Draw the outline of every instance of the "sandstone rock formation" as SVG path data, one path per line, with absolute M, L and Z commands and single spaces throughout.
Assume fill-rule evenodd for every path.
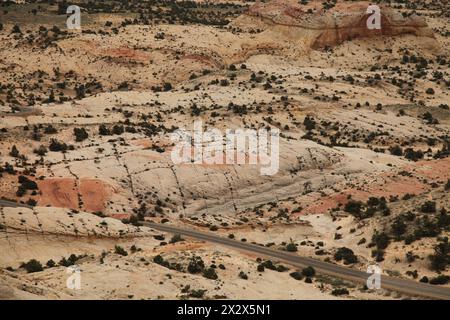
M 360 38 L 368 38 L 384 36 L 394 36 L 410 34 L 420 37 L 434 38 L 433 32 L 429 28 L 424 18 L 416 15 L 403 16 L 401 12 L 380 3 L 381 15 L 381 29 L 367 29 L 367 21 L 370 15 L 365 12 L 371 3 L 367 2 L 338 2 L 333 8 L 324 9 L 321 1 L 313 1 L 303 6 L 296 1 L 286 0 L 274 0 L 267 3 L 257 3 L 249 8 L 246 15 L 260 19 L 270 25 L 298 28 L 304 35 L 309 35 L 309 46 L 314 49 L 321 49 L 335 46 L 349 40 Z

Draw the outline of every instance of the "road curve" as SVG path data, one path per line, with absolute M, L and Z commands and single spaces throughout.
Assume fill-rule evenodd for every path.
M 15 202 L 7 200 L 0 199 L 0 207 L 17 207 L 32 208 L 31 206 L 17 202 Z
M 359 270 L 352 269 L 310 258 L 300 256 L 284 251 L 274 250 L 266 247 L 243 242 L 219 236 L 209 233 L 202 232 L 160 224 L 145 222 L 144 225 L 160 231 L 183 235 L 205 241 L 215 243 L 233 248 L 263 255 L 264 256 L 278 259 L 297 267 L 301 267 L 312 266 L 320 273 L 365 284 L 370 274 Z M 404 293 L 408 295 L 425 297 L 435 299 L 450 300 L 450 290 L 449 288 L 427 284 L 410 280 L 395 278 L 382 275 L 381 280 L 381 288 L 388 289 Z

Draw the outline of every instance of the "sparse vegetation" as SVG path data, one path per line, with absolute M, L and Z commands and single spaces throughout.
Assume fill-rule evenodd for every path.
M 175 244 L 175 243 L 184 241 L 184 240 L 181 236 L 180 234 L 177 234 L 173 235 L 173 236 L 170 241 L 171 244 Z
M 313 267 L 309 266 L 305 268 L 302 271 L 302 273 L 305 277 L 310 278 L 314 277 L 316 273 L 315 269 Z
M 122 247 L 118 245 L 116 245 L 115 248 L 115 253 L 120 255 L 123 256 L 127 256 L 128 254 L 128 252 Z
M 32 259 L 27 262 L 22 264 L 21 267 L 25 269 L 28 273 L 32 273 L 39 272 L 43 271 L 43 267 L 40 262 L 35 259 Z
M 356 256 L 352 250 L 348 248 L 344 247 L 340 247 L 336 252 L 334 256 L 335 260 L 339 261 L 343 260 L 344 262 L 344 264 L 353 264 L 357 262 L 358 262 L 358 260 Z

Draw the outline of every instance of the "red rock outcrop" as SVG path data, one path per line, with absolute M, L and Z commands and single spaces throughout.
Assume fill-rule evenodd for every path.
M 381 18 L 381 29 L 369 29 L 366 24 L 370 14 L 365 13 L 371 3 L 362 1 L 358 2 L 338 2 L 333 8 L 324 9 L 321 1 L 311 1 L 306 5 L 301 5 L 298 1 L 290 0 L 274 0 L 267 3 L 257 3 L 248 9 L 246 16 L 256 17 L 270 24 L 304 29 L 310 39 L 309 44 L 312 49 L 322 49 L 328 47 L 332 47 L 352 39 L 378 37 L 382 36 L 386 37 L 410 34 L 422 37 L 434 38 L 433 33 L 426 23 L 425 19 L 416 15 L 404 16 L 397 10 L 388 6 L 380 4 Z
M 111 195 L 114 191 L 114 188 L 102 180 L 83 178 L 77 182 L 74 178 L 50 178 L 37 181 L 41 195 L 37 198 L 39 206 L 49 206 L 73 209 L 81 209 L 87 212 L 95 212 L 104 211 L 106 202 L 110 199 Z M 79 201 L 82 200 L 82 204 L 81 208 Z

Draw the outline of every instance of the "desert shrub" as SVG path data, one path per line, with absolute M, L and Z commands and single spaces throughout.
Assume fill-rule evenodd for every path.
M 397 145 L 395 146 L 393 146 L 389 148 L 390 153 L 393 155 L 397 156 L 401 156 L 403 155 L 403 151 L 401 147 Z
M 109 129 L 103 124 L 102 123 L 99 127 L 99 134 L 103 136 L 107 136 L 112 134 L 111 133 Z
M 20 33 L 22 33 L 20 27 L 18 25 L 14 25 L 11 32 L 14 33 L 22 34 Z
M 247 106 L 243 105 L 231 104 L 231 107 L 233 111 L 233 113 L 241 115 L 243 115 L 247 114 Z
M 407 227 L 402 217 L 397 217 L 392 224 L 392 233 L 397 237 L 399 237 L 405 233 Z
M 85 128 L 74 128 L 75 141 L 78 142 L 80 142 L 86 140 L 88 138 L 88 134 Z
M 417 226 L 413 233 L 414 236 L 416 240 L 420 239 L 423 237 L 435 237 L 439 235 L 441 231 L 438 225 L 437 220 L 433 218 L 433 219 L 428 216 L 424 216 L 417 222 Z
M 239 276 L 241 279 L 248 280 L 248 276 L 244 271 L 240 271 Z
M 176 234 L 171 238 L 170 243 L 173 244 L 179 242 L 184 241 L 184 240 L 181 236 L 180 234 Z
M 122 82 L 119 84 L 117 89 L 120 90 L 125 91 L 130 89 L 130 86 L 127 81 L 123 81 L 125 82 Z
M 114 125 L 112 131 L 113 134 L 116 135 L 120 135 L 124 133 L 124 126 L 120 125 Z
M 406 150 L 405 148 L 404 154 L 405 158 L 406 158 L 413 161 L 417 161 L 423 158 L 423 152 L 419 150 L 417 151 L 416 151 L 411 148 L 407 148 Z
M 450 179 L 448 179 L 447 184 L 446 182 L 445 189 L 446 191 L 450 190 Z
M 13 165 L 12 165 L 7 162 L 6 162 L 3 168 L 1 166 L 0 169 L 0 173 L 3 172 L 5 172 L 9 174 L 14 175 L 16 174 L 16 170 L 14 169 Z
M 264 272 L 265 270 L 265 269 L 264 265 L 260 264 L 257 266 L 257 271 L 260 272 Z
M 280 265 L 277 266 L 276 269 L 277 272 L 284 272 L 289 270 L 290 269 L 285 266 L 280 264 Z
M 307 116 L 305 118 L 303 123 L 305 127 L 305 129 L 309 131 L 314 129 L 316 125 L 314 118 Z
M 423 204 L 422 203 L 421 209 L 420 207 L 421 212 L 426 213 L 435 213 L 436 211 L 436 203 L 432 201 L 428 201 Z
M 356 201 L 350 201 L 345 205 L 344 210 L 347 212 L 353 215 L 358 216 L 361 214 L 362 206 L 363 205 L 362 202 Z
M 376 259 L 374 260 L 377 262 L 382 262 L 384 259 L 384 254 L 385 254 L 384 250 L 380 249 L 373 249 L 371 255 L 372 253 L 372 257 Z
M 28 263 L 24 263 L 20 266 L 23 267 L 29 273 L 31 273 L 43 271 L 43 267 L 40 262 L 35 259 L 32 259 L 27 262 Z
M 383 250 L 387 248 L 389 244 L 390 240 L 389 236 L 386 233 L 382 232 L 375 232 L 372 237 L 372 242 L 376 245 L 378 249 Z
M 440 275 L 434 278 L 430 279 L 429 283 L 433 285 L 443 285 L 447 284 L 450 280 L 450 276 L 444 275 Z
M 195 274 L 200 273 L 205 269 L 205 265 L 204 262 L 201 257 L 197 256 L 193 256 L 190 260 L 189 265 L 188 263 L 187 271 L 192 274 Z
M 314 277 L 316 272 L 314 268 L 310 266 L 307 267 L 302 270 L 302 273 L 304 276 L 309 278 Z
M 407 234 L 409 235 L 405 236 L 405 244 L 410 244 L 417 240 L 415 235 L 411 234 Z
M 26 193 L 26 189 L 21 185 L 19 186 L 18 187 L 18 188 L 16 192 L 16 196 L 19 197 L 21 197 L 25 195 Z
M 216 269 L 209 267 L 211 268 L 208 268 L 203 271 L 203 275 L 205 278 L 214 280 L 218 279 L 218 276 L 215 270 Z
M 138 216 L 136 215 L 131 215 L 129 221 L 129 223 L 133 225 L 134 226 L 138 227 L 143 225 L 140 221 Z
M 406 259 L 408 263 L 413 263 L 418 257 L 419 256 L 415 255 L 414 254 L 412 251 L 408 251 L 405 255 Z
M 289 275 L 296 280 L 302 280 L 303 278 L 303 276 L 301 272 L 295 271 L 296 272 L 291 272 Z
M 56 263 L 51 259 L 47 261 L 46 266 L 50 268 L 55 267 L 56 265 Z
M 20 154 L 16 146 L 14 144 L 11 148 L 10 152 L 9 153 L 10 156 L 13 157 L 18 158 Z
M 24 188 L 28 190 L 38 190 L 38 185 L 33 181 L 22 175 L 18 177 L 18 181 L 22 186 Z
M 271 260 L 266 260 L 265 262 L 261 263 L 264 267 L 270 270 L 276 270 L 276 267 Z
M 126 132 L 131 133 L 137 133 L 137 129 L 136 128 L 131 126 L 127 126 L 125 129 Z
M 296 247 L 295 243 L 292 242 L 290 243 L 286 246 L 286 250 L 290 252 L 294 252 L 298 251 L 297 246 Z
M 60 260 L 58 264 L 61 266 L 68 267 L 76 264 L 77 260 L 81 259 L 83 256 L 84 255 L 80 255 L 78 256 L 74 254 L 71 254 L 67 259 L 64 257 Z
M 191 106 L 191 115 L 195 116 L 199 116 L 201 114 L 202 110 L 203 109 L 199 108 L 195 103 Z
M 33 150 L 34 153 L 40 156 L 45 156 L 48 151 L 46 147 L 42 145 L 38 148 Z
M 173 89 L 173 87 L 171 83 L 164 83 L 163 88 L 164 86 L 164 91 L 169 91 Z
M 128 255 L 127 251 L 122 247 L 117 245 L 115 247 L 115 253 L 123 256 L 127 256 Z
M 331 294 L 337 296 L 344 295 L 348 295 L 349 293 L 349 291 L 345 288 L 337 288 L 332 290 Z
M 207 290 L 200 289 L 198 290 L 192 290 L 189 295 L 191 297 L 199 299 L 203 298 L 203 297 Z
M 58 263 L 61 266 L 67 267 L 71 265 L 67 260 L 65 257 L 62 257 Z
M 76 95 L 76 99 L 81 99 L 85 97 L 86 95 L 86 88 L 84 84 L 82 84 L 80 85 L 75 87 Z
M 60 15 L 66 15 L 68 4 L 66 1 L 61 1 L 63 2 L 58 2 L 57 14 Z
M 352 250 L 348 248 L 344 247 L 342 247 L 338 249 L 334 256 L 335 260 L 339 261 L 344 260 L 344 264 L 352 264 L 357 262 L 358 260 L 356 256 Z
M 448 264 L 450 264 L 450 242 L 449 244 L 448 239 L 447 237 L 442 239 L 441 240 L 434 248 L 434 254 L 429 257 L 431 261 L 431 269 L 437 271 L 441 271 L 445 270 Z
M 406 270 L 406 275 L 413 277 L 415 279 L 417 279 L 418 275 L 418 271 L 416 270 L 413 271 L 409 270 L 407 272 Z
M 362 238 L 358 241 L 357 245 L 361 245 L 366 243 L 367 242 L 366 238 Z
M 366 203 L 368 207 L 376 207 L 380 205 L 380 204 L 383 200 L 382 199 L 384 198 L 370 197 L 369 198 Z
M 47 134 L 53 134 L 57 133 L 57 129 L 55 128 L 50 124 L 51 125 L 49 125 L 44 129 L 44 133 Z
M 63 152 L 63 153 L 67 151 L 68 147 L 66 144 L 55 139 L 51 139 L 50 145 L 49 146 L 49 150 L 53 152 Z
M 153 262 L 160 265 L 163 265 L 164 261 L 164 258 L 160 255 L 158 255 L 153 258 Z
M 445 208 L 442 208 L 438 217 L 437 218 L 437 224 L 440 228 L 445 229 L 447 229 L 450 225 L 450 214 L 449 216 Z
M 155 34 L 155 39 L 162 40 L 166 39 L 165 38 L 165 33 L 163 32 L 159 32 Z

